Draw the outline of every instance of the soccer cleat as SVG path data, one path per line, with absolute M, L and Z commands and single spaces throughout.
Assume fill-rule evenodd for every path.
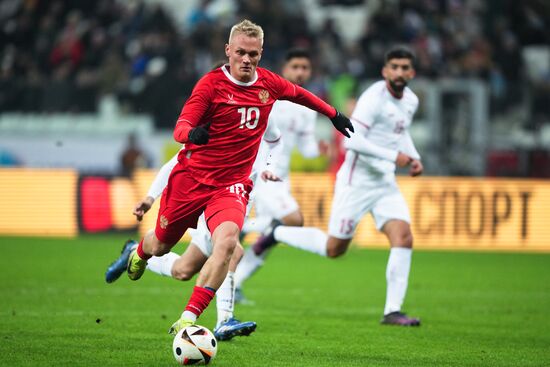
M 395 311 L 385 315 L 381 321 L 381 324 L 389 325 L 408 326 L 420 326 L 420 319 L 408 317 L 406 314 L 399 311 Z
M 173 324 L 170 328 L 168 332 L 170 334 L 175 336 L 179 331 L 189 326 L 194 324 L 195 322 L 182 316 L 182 317 L 175 322 Z
M 257 326 L 257 325 L 254 321 L 241 322 L 235 318 L 231 318 L 227 320 L 214 330 L 214 335 L 218 341 L 226 341 L 231 339 L 236 336 L 247 336 L 254 332 Z
M 121 252 L 120 256 L 109 266 L 105 274 L 105 279 L 107 283 L 111 283 L 117 280 L 126 269 L 127 267 L 129 257 L 131 252 L 136 248 L 138 244 L 132 240 L 128 240 L 124 245 Z
M 137 249 L 134 249 L 130 254 L 128 260 L 127 267 L 127 271 L 128 277 L 132 280 L 138 280 L 143 274 L 146 269 L 147 261 L 140 258 L 137 253 Z

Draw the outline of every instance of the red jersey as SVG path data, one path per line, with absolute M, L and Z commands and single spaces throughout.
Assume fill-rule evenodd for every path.
M 246 180 L 249 176 L 260 145 L 261 139 L 266 129 L 269 115 L 274 102 L 279 99 L 285 99 L 308 107 L 329 117 L 334 117 L 337 112 L 334 108 L 309 92 L 266 69 L 257 67 L 255 79 L 247 83 L 241 82 L 230 75 L 229 66 L 225 65 L 208 73 L 198 81 L 190 97 L 185 104 L 179 117 L 174 133 L 175 140 L 185 144 L 178 157 L 179 164 L 184 165 L 198 182 L 216 187 L 227 186 Z M 189 131 L 195 126 L 210 124 L 208 130 L 211 137 L 206 145 L 196 145 L 187 142 Z

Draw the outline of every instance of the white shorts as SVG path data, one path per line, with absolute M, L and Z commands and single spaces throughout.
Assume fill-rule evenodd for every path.
M 298 203 L 296 201 L 292 196 L 290 192 L 288 181 L 276 182 L 268 181 L 267 183 L 260 179 L 257 180 L 253 196 L 254 203 L 256 210 L 256 216 L 261 217 L 265 216 L 277 219 L 280 219 L 294 212 L 299 209 Z
M 210 232 L 207 226 L 205 218 L 203 212 L 198 220 L 196 229 L 189 229 L 191 237 L 191 243 L 195 244 L 199 249 L 206 257 L 210 257 L 212 255 L 213 249 Z
M 366 213 L 370 212 L 374 219 L 377 229 L 381 230 L 385 223 L 391 220 L 397 219 L 410 223 L 410 216 L 407 204 L 395 182 L 384 182 L 379 185 L 370 187 L 360 186 L 351 186 L 346 183 L 336 183 L 329 225 L 329 235 L 341 239 L 348 239 L 352 238 L 359 222 Z

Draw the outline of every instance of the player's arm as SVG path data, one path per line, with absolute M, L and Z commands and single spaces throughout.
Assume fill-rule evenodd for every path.
M 173 136 L 176 141 L 182 143 L 192 143 L 198 145 L 203 145 L 208 143 L 209 137 L 208 129 L 210 124 L 205 124 L 201 125 L 202 120 L 210 105 L 212 98 L 213 88 L 209 82 L 208 74 L 196 83 L 196 85 L 191 95 L 184 106 L 177 121 Z
M 411 158 L 405 154 L 395 150 L 374 144 L 367 137 L 370 128 L 372 124 L 376 123 L 378 117 L 380 113 L 379 109 L 381 104 L 379 100 L 379 93 L 371 87 L 361 94 L 356 104 L 352 115 L 357 131 L 351 139 L 347 139 L 344 143 L 344 147 L 349 150 L 352 150 L 358 153 L 372 156 L 393 162 L 399 167 L 405 167 L 410 163 Z
M 141 221 L 144 215 L 152 206 L 155 200 L 159 197 L 166 186 L 168 181 L 169 176 L 172 170 L 177 163 L 178 153 L 169 161 L 163 165 L 155 177 L 148 191 L 147 195 L 144 199 L 137 203 L 134 209 L 133 213 L 136 217 L 138 221 Z
M 420 155 L 416 149 L 411 137 L 408 131 L 404 131 L 400 143 L 400 150 L 406 154 L 411 157 L 410 167 L 409 174 L 414 177 L 422 174 L 423 170 L 423 166 L 421 162 L 421 158 Z
M 330 119 L 334 127 L 345 136 L 349 138 L 350 136 L 350 132 L 354 132 L 354 127 L 348 118 L 339 112 L 332 106 L 328 104 L 321 99 L 305 89 L 288 81 L 277 75 L 281 93 L 278 99 L 284 99 L 305 106 L 326 116 Z
M 263 139 L 267 148 L 265 165 L 262 171 L 261 176 L 264 181 L 281 181 L 281 174 L 277 170 L 278 165 L 277 163 L 282 153 L 283 148 L 282 135 L 280 130 L 272 119 L 270 119 L 265 133 L 264 134 Z
M 377 157 L 378 158 L 390 161 L 395 162 L 398 156 L 399 151 L 388 148 L 376 145 L 370 141 L 366 137 L 368 134 L 369 127 L 361 123 L 357 123 L 356 126 L 357 133 L 353 134 L 351 138 L 346 140 L 344 143 L 344 147 L 349 150 L 352 150 L 358 153 Z
M 412 158 L 417 160 L 421 160 L 420 154 L 418 152 L 416 148 L 408 131 L 405 130 L 401 138 L 399 146 L 400 151 L 404 152 L 406 154 Z

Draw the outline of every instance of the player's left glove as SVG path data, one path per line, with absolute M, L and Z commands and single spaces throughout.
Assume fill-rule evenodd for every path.
M 204 145 L 208 143 L 209 139 L 209 133 L 207 129 L 203 126 L 197 126 L 189 131 L 188 138 L 189 142 L 190 142 L 196 145 Z
M 350 134 L 347 130 L 354 132 L 354 130 L 353 126 L 351 122 L 347 117 L 340 113 L 341 112 L 336 111 L 336 115 L 332 118 L 330 119 L 334 127 L 341 133 L 345 136 L 349 138 L 350 138 Z

